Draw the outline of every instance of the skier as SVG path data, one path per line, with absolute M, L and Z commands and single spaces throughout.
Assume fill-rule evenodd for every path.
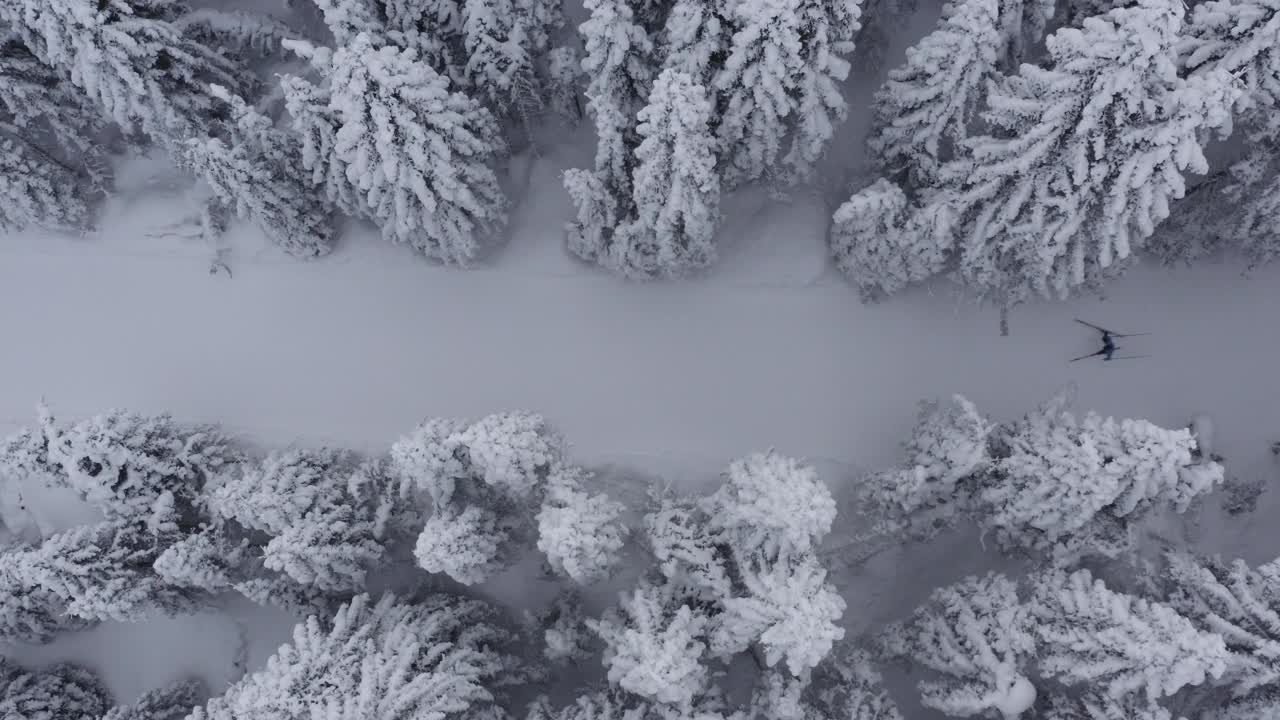
M 1127 359 L 1145 357 L 1145 355 L 1129 356 L 1122 358 L 1113 357 L 1118 348 L 1115 342 L 1115 337 L 1130 337 L 1149 334 L 1145 333 L 1118 334 L 1096 325 L 1091 324 L 1077 318 L 1076 322 L 1092 328 L 1100 332 L 1102 336 L 1102 347 L 1099 351 L 1073 359 L 1072 362 L 1102 355 L 1105 362 L 1115 359 Z

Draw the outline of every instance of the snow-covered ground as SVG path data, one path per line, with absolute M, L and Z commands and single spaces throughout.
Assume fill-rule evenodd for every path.
M 406 249 L 386 245 L 368 228 L 353 228 L 333 257 L 306 263 L 280 257 L 244 226 L 235 232 L 229 263 L 233 276 L 208 274 L 209 248 L 147 233 L 190 210 L 181 196 L 151 184 L 158 165 L 139 164 L 102 222 L 111 232 L 83 240 L 29 235 L 0 240 L 0 323 L 8 339 L 0 356 L 0 431 L 30 423 L 40 397 L 69 419 L 118 406 L 218 423 L 268 445 L 323 444 L 381 450 L 425 416 L 473 417 L 519 407 L 543 413 L 563 430 L 581 463 L 616 463 L 688 484 L 709 479 L 735 457 L 769 447 L 837 468 L 876 467 L 894 463 L 921 398 L 962 392 L 997 419 L 1023 412 L 1071 380 L 1078 384 L 1079 407 L 1178 427 L 1202 411 L 1215 420 L 1215 450 L 1229 460 L 1229 474 L 1258 479 L 1272 473 L 1269 445 L 1280 432 L 1280 404 L 1273 378 L 1280 340 L 1263 322 L 1280 308 L 1280 267 L 1247 276 L 1231 261 L 1185 269 L 1142 268 L 1113 285 L 1107 298 L 1020 307 L 1011 318 L 1011 336 L 1000 337 L 996 311 L 968 304 L 942 283 L 870 307 L 827 265 L 824 238 L 829 211 L 819 199 L 798 195 L 788 203 L 738 197 L 728 209 L 722 260 L 708 277 L 685 282 L 633 284 L 582 266 L 563 253 L 560 225 L 570 212 L 557 175 L 572 160 L 551 154 L 534 163 L 527 198 L 512 219 L 519 232 L 488 266 L 468 272 L 430 267 Z M 168 636 L 167 644 L 129 642 L 129 626 L 108 626 L 26 653 L 32 659 L 90 658 L 124 700 L 185 670 L 165 658 L 182 658 L 218 678 L 234 653 L 236 627 L 223 616 L 196 616 L 146 636 Z M 1122 362 L 1066 361 L 1095 349 L 1097 337 L 1073 316 L 1147 336 L 1121 342 L 1125 351 L 1152 357 Z M 1276 549 L 1246 544 L 1256 529 L 1238 523 L 1210 534 L 1213 548 L 1254 560 L 1273 557 Z M 287 630 L 276 618 L 254 642 L 250 663 L 260 662 Z M 842 471 L 825 479 L 836 486 L 853 475 Z M 215 640 L 183 639 L 185 633 L 209 633 Z M 112 656 L 144 664 L 112 667 Z

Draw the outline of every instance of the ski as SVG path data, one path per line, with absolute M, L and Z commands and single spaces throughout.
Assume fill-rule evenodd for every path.
M 1142 336 L 1152 334 L 1148 332 L 1138 333 L 1118 333 L 1088 322 L 1082 320 L 1078 318 L 1073 318 L 1076 322 L 1116 338 Z
M 1115 356 L 1109 359 L 1110 360 L 1137 359 L 1142 358 L 1147 358 L 1152 356 L 1144 354 L 1145 355 L 1121 356 Z
M 1097 352 L 1071 359 L 1069 362 L 1075 362 L 1081 360 L 1099 356 L 1104 354 L 1104 352 Z

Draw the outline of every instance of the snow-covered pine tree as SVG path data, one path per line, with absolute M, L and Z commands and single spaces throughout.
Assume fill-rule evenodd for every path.
M 221 592 L 250 577 L 253 564 L 251 553 L 254 549 L 248 539 L 232 540 L 224 523 L 214 523 L 198 532 L 188 534 L 172 544 L 158 556 L 153 566 L 157 574 L 169 583 L 184 587 L 198 588 L 211 593 Z
M 465 585 L 479 583 L 511 564 L 515 556 L 518 536 L 508 522 L 493 511 L 476 505 L 459 508 L 450 507 L 435 511 L 427 521 L 415 544 L 414 554 L 420 566 L 430 572 L 443 573 Z
M 203 682 L 193 679 L 180 681 L 146 692 L 134 704 L 115 706 L 102 716 L 100 720 L 183 720 L 207 693 Z
M 1051 61 L 1046 69 L 1024 64 L 1018 74 L 993 85 L 984 116 L 991 134 L 968 139 L 966 156 L 942 168 L 943 186 L 951 189 L 963 220 L 956 240 L 960 275 L 973 289 L 1000 302 L 1013 303 L 1033 294 L 1066 296 L 1073 288 L 1106 278 L 1146 240 L 1169 211 L 1169 203 L 1185 192 L 1183 173 L 1207 171 L 1199 136 L 1225 123 L 1236 92 L 1229 78 L 1221 74 L 1179 78 L 1175 61 L 1183 6 L 1168 0 L 1145 0 L 1085 21 L 1082 28 L 1062 28 L 1046 41 Z
M 727 10 L 734 27 L 727 57 L 715 75 L 714 84 L 722 96 L 717 106 L 723 108 L 718 131 L 719 148 L 724 162 L 723 178 L 730 186 L 759 179 L 776 166 L 787 136 L 789 120 L 793 120 L 796 107 L 797 80 L 805 70 L 803 30 L 804 19 L 796 12 L 799 0 L 727 0 Z
M 946 203 L 934 201 L 922 207 L 914 207 L 899 187 L 882 178 L 855 194 L 838 208 L 832 218 L 829 241 L 837 267 L 854 281 L 865 301 L 872 302 L 942 271 L 953 240 L 950 213 Z
M 733 547 L 743 553 L 772 557 L 784 554 L 801 555 L 814 552 L 819 542 L 830 530 L 836 515 L 836 502 L 813 468 L 794 459 L 771 451 L 766 453 L 755 453 L 733 462 L 725 474 L 725 483 L 703 502 L 709 529 L 717 543 Z
M 175 26 L 187 37 L 205 46 L 226 50 L 233 49 L 238 55 L 269 56 L 280 53 L 283 41 L 289 39 L 301 39 L 302 35 L 288 24 L 267 14 L 231 9 L 199 8 L 188 11 L 174 21 Z
M 67 76 L 103 109 L 107 116 L 126 130 L 140 130 L 162 143 L 199 135 L 206 121 L 217 116 L 216 101 L 205 91 L 211 82 L 238 89 L 243 76 L 227 59 L 212 49 L 184 37 L 173 22 L 185 8 L 174 0 L 156 0 L 145 3 L 123 0 L 15 0 L 0 7 L 0 18 L 39 59 Z
M 241 457 L 218 428 L 205 425 L 183 426 L 166 414 L 149 416 L 118 409 L 68 425 L 58 423 L 45 407 L 40 408 L 40 425 L 50 466 L 58 469 L 53 481 L 74 489 L 103 510 L 107 517 L 151 523 L 176 521 L 180 527 L 194 527 L 198 520 L 206 484 L 217 474 L 237 465 Z
M 633 176 L 633 197 L 637 215 L 620 238 L 611 245 L 602 263 L 623 275 L 640 277 L 677 276 L 709 266 L 715 259 L 714 237 L 719 221 L 720 182 L 716 171 L 715 140 L 711 132 L 712 107 L 705 89 L 684 72 L 667 69 L 654 82 L 648 105 L 638 112 L 640 143 L 635 152 L 636 166 Z
M 709 521 L 704 510 L 695 502 L 660 496 L 653 511 L 645 516 L 646 538 L 651 552 L 657 562 L 657 569 L 669 582 L 705 602 L 711 602 L 730 595 L 729 561 L 709 530 Z
M 1000 457 L 978 493 L 979 523 L 996 530 L 998 539 L 1005 545 L 1044 550 L 1063 543 L 1070 554 L 1099 553 L 1113 557 L 1128 547 L 1094 547 L 1089 536 L 1098 523 L 1118 522 L 1125 529 L 1157 504 L 1166 504 L 1181 512 L 1196 497 L 1211 490 L 1224 479 L 1223 466 L 1213 462 L 1193 463 L 1194 438 L 1188 429 L 1166 430 L 1146 421 L 1105 419 L 1092 413 L 1079 420 L 1069 411 L 1069 395 L 1063 392 L 999 433 Z
M 564 184 L 576 207 L 576 221 L 566 224 L 567 248 L 585 260 L 603 263 L 608 258 L 617 224 L 630 215 L 633 207 L 631 181 L 635 165 L 634 150 L 639 144 L 635 121 L 636 115 L 646 102 L 655 72 L 654 43 L 646 29 L 640 25 L 628 0 L 585 0 L 584 7 L 591 17 L 579 27 L 586 51 L 581 66 L 589 81 L 586 89 L 587 107 L 595 125 L 597 138 L 594 171 L 576 168 L 565 171 Z
M 5 660 L 0 660 L 3 664 L 0 675 L 0 717 L 39 720 L 99 720 L 110 706 L 110 694 L 96 675 L 83 667 L 67 663 L 61 663 L 39 671 L 24 670 Z
M 755 554 L 738 557 L 736 576 L 743 590 L 722 601 L 723 611 L 717 620 L 710 642 L 711 652 L 726 658 L 755 646 L 762 648 L 765 664 L 772 668 L 782 659 L 793 676 L 802 677 L 825 657 L 845 633 L 838 623 L 846 607 L 844 600 L 826 578 L 826 572 L 812 554 L 800 554 L 784 548 L 774 559 Z
M 117 520 L 74 528 L 51 536 L 40 547 L 0 555 L 0 573 L 11 573 L 15 581 L 25 587 L 40 589 L 67 603 L 65 613 L 88 620 L 137 621 L 157 612 L 173 615 L 194 611 L 205 598 L 198 590 L 171 585 L 153 571 L 153 565 L 161 550 L 157 539 L 144 523 Z
M 653 707 L 639 701 L 633 696 L 612 689 L 581 695 L 571 703 L 559 708 L 554 708 L 546 696 L 540 696 L 530 705 L 524 720 L 681 720 L 679 710 L 673 709 L 673 717 L 662 714 L 661 706 Z M 721 720 L 717 717 L 697 715 L 693 720 Z
M 477 259 L 482 239 L 497 231 L 505 222 L 505 200 L 490 163 L 505 147 L 492 115 L 476 101 L 449 89 L 449 81 L 420 60 L 416 50 L 378 44 L 365 32 L 333 51 L 295 41 L 285 45 L 309 60 L 325 81 L 321 87 L 295 76 L 282 84 L 291 112 L 296 106 L 295 129 L 304 135 L 303 162 L 317 179 L 325 179 L 327 195 L 347 198 L 359 196 L 367 214 L 381 224 L 384 236 L 411 245 L 429 257 L 447 263 L 465 265 Z M 340 171 L 355 189 L 333 189 L 329 184 L 339 182 Z
M 611 609 L 599 620 L 589 620 L 588 625 L 606 644 L 604 659 L 610 684 L 651 701 L 687 706 L 706 690 L 708 673 L 701 661 L 707 647 L 704 639 L 709 621 L 695 605 L 683 601 L 673 593 L 670 586 L 644 583 L 630 593 L 623 595 L 619 608 Z
M 1034 703 L 1038 691 L 1027 676 L 1028 666 L 1036 651 L 1029 614 L 1018 598 L 1016 583 L 1002 575 L 989 574 L 984 577 L 969 577 L 959 583 L 936 590 L 928 604 L 918 609 L 909 620 L 890 626 L 881 636 L 882 649 L 889 655 L 922 665 L 943 676 L 936 680 L 924 680 L 919 683 L 922 704 L 952 716 L 967 717 L 989 714 L 1013 720 Z
M 606 578 L 617 563 L 626 538 L 627 529 L 618 519 L 624 509 L 621 503 L 609 499 L 607 495 L 588 493 L 586 489 L 592 478 L 590 473 L 575 466 L 556 467 L 548 479 L 546 496 L 537 515 L 538 531 L 537 547 L 546 555 L 551 567 L 576 582 L 585 584 Z
M 956 151 L 966 137 L 986 91 L 997 71 L 1004 42 L 999 25 L 1001 8 L 998 0 L 960 0 L 945 6 L 937 28 L 908 50 L 906 64 L 890 71 L 888 78 L 875 97 L 876 130 L 868 142 L 880 166 L 895 178 L 901 178 L 913 189 L 924 189 L 937 183 L 939 166 L 954 157 Z M 890 228 L 902 227 L 906 200 L 893 184 L 881 179 L 873 188 L 868 200 L 882 199 L 880 212 L 896 218 L 885 224 Z M 896 258 L 915 254 L 899 251 L 892 254 Z
M 1232 689 L 1232 705 L 1244 706 L 1270 697 L 1280 709 L 1276 691 L 1280 681 L 1280 562 L 1271 562 L 1254 569 L 1240 559 L 1229 564 L 1218 558 L 1200 558 L 1184 553 L 1170 554 L 1166 577 L 1169 587 L 1166 602 L 1203 632 L 1221 636 L 1232 658 L 1227 671 L 1219 681 Z
M 1029 610 L 1034 622 L 1040 673 L 1068 685 L 1089 684 L 1114 699 L 1141 692 L 1149 702 L 1175 693 L 1188 685 L 1199 685 L 1221 676 L 1231 664 L 1232 657 L 1221 636 L 1200 630 L 1170 607 L 1110 590 L 1085 569 L 1069 574 L 1059 571 L 1042 572 L 1035 580 Z
M 523 13 L 518 12 L 514 0 L 464 0 L 463 5 L 463 36 L 467 57 L 465 68 L 466 79 L 473 92 L 499 113 L 518 115 L 528 131 L 534 115 L 541 110 L 542 99 L 533 63 L 530 33 L 525 24 L 528 20 Z
M 863 483 L 873 514 L 884 533 L 905 533 L 908 537 L 928 539 L 940 530 L 953 526 L 959 513 L 969 510 L 971 490 L 967 486 L 990 468 L 994 460 L 991 454 L 990 437 L 995 425 L 982 416 L 972 401 L 955 394 L 949 403 L 927 402 L 921 404 L 916 425 L 906 446 L 906 460 L 902 468 L 873 474 Z
M 63 632 L 84 629 L 93 623 L 66 613 L 67 603 L 56 595 L 41 587 L 28 582 L 19 574 L 15 573 L 7 563 L 0 561 L 0 641 L 42 644 L 50 642 Z M 17 548 L 5 548 L 5 554 L 22 552 Z
M 730 40 L 731 20 L 726 16 L 727 8 L 724 0 L 676 0 L 672 6 L 657 47 L 662 59 L 663 69 L 685 73 L 697 84 L 709 89 L 713 85 L 715 70 L 724 60 Z M 713 118 L 712 123 L 718 122 L 718 118 Z
M 104 150 L 93 137 L 103 124 L 98 111 L 74 87 L 32 54 L 21 42 L 7 33 L 5 24 L 0 20 L 0 147 L 0 229 L 16 230 L 32 225 L 54 228 L 77 228 L 88 224 L 89 210 L 84 197 L 103 190 L 108 182 Z
M 294 451 L 270 455 L 260 467 L 250 468 L 224 482 L 211 494 L 210 505 L 221 518 L 234 521 L 249 530 L 265 533 L 270 537 L 260 549 L 266 569 L 282 572 L 298 583 L 334 593 L 362 588 L 367 569 L 378 562 L 394 539 L 394 481 L 380 463 L 372 462 L 357 467 L 349 454 L 324 448 L 318 451 Z
M 1268 262 L 1280 255 L 1280 237 L 1275 221 L 1280 214 L 1280 123 L 1275 114 L 1280 102 L 1280 21 L 1280 5 L 1272 0 L 1214 0 L 1194 6 L 1179 47 L 1183 70 L 1192 77 L 1228 73 L 1244 86 L 1234 108 L 1244 129 L 1250 151 L 1224 174 L 1226 188 L 1219 183 L 1209 183 L 1208 212 L 1192 232 L 1221 237 L 1240 243 L 1255 265 Z M 1235 206 L 1228 227 L 1222 231 L 1222 199 L 1221 188 Z
M 314 707 L 322 718 L 359 718 L 384 717 L 431 718 L 460 715 L 489 718 L 494 688 L 510 679 L 518 664 L 505 649 L 510 634 L 494 625 L 494 614 L 481 602 L 436 595 L 410 605 L 388 593 L 375 603 L 363 594 L 342 607 L 332 619 L 323 621 L 313 617 L 295 627 L 292 642 L 279 648 L 262 669 L 231 686 L 225 694 L 194 710 L 190 720 L 237 720 L 250 717 L 270 717 L 282 720 L 311 720 Z
M 415 553 L 420 565 L 433 572 L 443 572 L 466 584 L 480 582 L 515 559 L 534 527 L 536 509 L 542 506 L 551 476 L 561 468 L 565 441 L 542 416 L 528 412 L 497 413 L 470 425 L 450 420 L 430 420 L 393 445 L 390 465 L 403 488 L 420 490 L 430 497 L 433 511 L 418 539 Z
M 302 152 L 296 137 L 276 128 L 271 120 L 246 105 L 242 99 L 219 86 L 212 86 L 210 93 L 230 105 L 230 117 L 224 125 L 227 138 L 190 139 L 182 144 L 183 161 L 209 184 L 218 198 L 243 219 L 249 219 L 264 230 L 278 246 L 297 257 L 313 257 L 326 254 L 332 249 L 333 217 L 327 205 L 314 196 L 300 179 L 305 177 Z
M 798 0 L 794 10 L 799 19 L 802 44 L 800 73 L 795 79 L 795 100 L 790 147 L 784 159 L 793 181 L 812 179 L 816 164 L 834 135 L 836 127 L 846 119 L 847 107 L 840 85 L 847 79 L 850 69 L 848 58 L 854 51 L 854 39 L 861 28 L 861 0 Z
M 147 2 L 121 0 L 19 0 L 0 7 L 0 22 L 8 23 L 37 58 L 71 80 L 106 116 L 130 133 L 139 131 L 167 149 L 180 165 L 188 160 L 184 141 L 203 137 L 212 130 L 211 123 L 225 115 L 219 100 L 207 91 L 211 84 L 221 85 L 240 95 L 252 84 L 250 77 L 224 54 L 185 35 L 177 23 L 187 8 L 174 0 Z M 280 184 L 287 180 L 266 156 L 239 159 L 238 173 L 260 178 L 272 177 Z M 225 164 L 207 160 L 188 168 L 204 176 L 216 187 L 232 172 Z M 297 250 L 271 213 L 253 215 L 270 237 L 284 241 L 286 250 Z
M 294 450 L 269 454 L 261 463 L 245 465 L 238 473 L 226 475 L 210 495 L 209 504 L 215 514 L 249 529 L 276 535 L 301 520 L 309 511 L 342 505 L 346 479 L 356 466 L 356 459 L 345 451 L 322 448 L 317 450 Z

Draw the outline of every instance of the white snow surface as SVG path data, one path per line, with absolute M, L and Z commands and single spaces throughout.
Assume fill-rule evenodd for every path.
M 854 288 L 829 267 L 824 236 L 832 209 L 815 196 L 798 193 L 787 203 L 744 192 L 726 202 L 720 261 L 706 276 L 685 281 L 634 283 L 603 274 L 564 253 L 562 224 L 572 213 L 558 173 L 583 161 L 570 150 L 550 151 L 533 161 L 527 194 L 512 216 L 513 235 L 485 267 L 467 271 L 434 267 L 407 248 L 388 244 L 370 227 L 354 225 L 331 257 L 307 263 L 284 257 L 249 226 L 237 226 L 228 239 L 231 276 L 208 273 L 212 249 L 191 241 L 146 234 L 193 211 L 172 170 L 159 161 L 137 161 L 122 170 L 99 232 L 79 239 L 30 233 L 0 238 L 0 324 L 7 338 L 0 356 L 0 434 L 31 423 L 42 396 L 61 418 L 85 417 L 114 407 L 173 414 L 178 420 L 216 422 L 251 441 L 272 447 L 330 445 L 380 452 L 426 417 L 475 419 L 500 410 L 528 409 L 545 415 L 568 439 L 574 463 L 616 466 L 704 490 L 733 459 L 767 448 L 815 462 L 838 498 L 855 469 L 895 465 L 915 419 L 917 400 L 962 393 L 993 419 L 1008 420 L 1030 409 L 1068 382 L 1078 383 L 1078 408 L 1180 428 L 1201 412 L 1214 420 L 1213 450 L 1226 458 L 1229 474 L 1270 478 L 1274 471 L 1268 445 L 1280 435 L 1280 404 L 1275 401 L 1274 369 L 1280 338 L 1264 321 L 1280 307 L 1280 266 L 1245 275 L 1234 260 L 1176 269 L 1141 267 L 1111 286 L 1106 297 L 1022 306 L 1011 315 L 1011 335 L 1001 338 L 996 310 L 963 301 L 941 280 L 877 305 L 862 305 Z M 223 687 L 236 646 L 232 621 L 212 614 L 139 626 L 109 625 L 15 654 L 21 660 L 88 659 L 124 702 L 190 668 Z M 936 586 L 978 569 L 975 546 L 939 548 L 930 573 L 881 557 L 867 567 L 876 582 L 843 581 L 850 625 L 902 614 Z M 1204 548 L 1256 562 L 1272 560 L 1280 544 L 1259 541 L 1260 524 L 1206 517 L 1199 540 Z M 250 612 L 250 669 L 287 638 L 290 622 L 266 610 Z M 1121 354 L 1151 354 L 1139 360 L 1066 362 L 1098 347 L 1098 335 L 1073 317 L 1144 336 L 1120 340 Z M 1274 512 L 1274 493 L 1265 493 L 1254 518 Z M 61 519 L 43 516 L 35 524 L 45 533 Z M 11 493 L 0 497 L 11 523 Z M 78 510 L 60 522 L 84 522 Z

